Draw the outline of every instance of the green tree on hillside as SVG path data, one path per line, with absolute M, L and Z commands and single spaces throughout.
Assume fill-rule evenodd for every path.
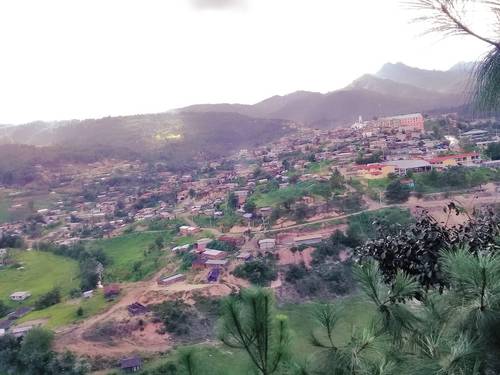
M 490 143 L 487 148 L 485 152 L 487 156 L 491 158 L 493 160 L 499 160 L 500 158 L 500 143 L 498 142 L 494 142 L 496 143 Z
M 0 373 L 5 374 L 28 375 L 83 375 L 89 373 L 89 368 L 86 363 L 77 360 L 73 354 L 69 353 L 58 354 L 53 349 L 53 334 L 46 330 L 36 328 L 28 332 L 25 337 L 21 340 L 9 335 L 0 336 Z
M 219 335 L 222 342 L 229 347 L 243 350 L 248 356 L 257 373 L 263 375 L 270 375 L 278 372 L 289 358 L 289 333 L 287 317 L 283 315 L 277 315 L 274 310 L 274 300 L 271 291 L 263 289 L 248 289 L 243 291 L 237 296 L 228 297 L 223 304 Z
M 0 318 L 4 317 L 10 310 L 9 308 L 3 300 L 0 300 Z
M 333 190 L 337 189 L 341 189 L 344 188 L 345 183 L 345 179 L 344 178 L 337 168 L 336 167 L 332 174 L 329 181 L 330 183 L 330 185 Z
M 233 209 L 233 210 L 237 208 L 238 204 L 238 197 L 232 192 L 228 194 L 227 202 L 228 208 Z
M 408 200 L 410 193 L 410 189 L 402 184 L 401 184 L 399 180 L 393 180 L 387 187 L 385 194 L 387 200 L 392 203 L 396 203 L 405 202 Z

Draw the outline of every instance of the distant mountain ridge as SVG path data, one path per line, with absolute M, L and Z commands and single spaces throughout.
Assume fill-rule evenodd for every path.
M 283 96 L 274 96 L 252 105 L 232 104 L 210 104 L 192 105 L 178 110 L 182 112 L 208 112 L 212 111 L 235 112 L 254 117 L 267 118 L 279 118 L 294 121 L 307 126 L 322 127 L 336 126 L 351 122 L 360 115 L 366 117 L 392 115 L 409 112 L 419 112 L 434 111 L 444 108 L 448 109 L 463 106 L 466 101 L 470 74 L 473 63 L 458 63 L 448 71 L 428 70 L 410 67 L 401 63 L 392 64 L 388 62 L 374 75 L 366 74 L 357 79 L 345 88 L 327 93 L 299 91 Z
M 223 154 L 238 148 L 261 144 L 293 131 L 294 124 L 315 127 L 331 127 L 353 123 L 360 115 L 366 118 L 417 112 L 448 110 L 462 106 L 466 98 L 464 89 L 468 84 L 472 63 L 459 63 L 447 71 L 427 70 L 410 67 L 400 63 L 393 64 L 387 63 L 375 74 L 365 74 L 344 88 L 326 93 L 299 91 L 282 96 L 276 95 L 252 105 L 223 103 L 217 104 L 198 104 L 164 113 L 129 116 L 109 117 L 98 119 L 63 121 L 53 123 L 39 122 L 16 126 L 0 126 L 0 144 L 24 144 L 40 146 L 62 145 L 72 147 L 91 148 L 96 146 L 135 153 L 142 150 L 175 150 L 188 158 L 200 154 Z
M 428 70 L 410 67 L 402 63 L 391 64 L 387 62 L 376 74 L 377 77 L 388 79 L 405 84 L 428 90 L 444 93 L 457 93 L 466 90 L 469 79 L 469 74 L 472 66 L 468 63 L 460 63 L 455 65 L 447 71 L 432 70 Z

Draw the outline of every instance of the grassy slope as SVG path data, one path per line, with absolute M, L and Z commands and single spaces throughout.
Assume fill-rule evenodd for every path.
M 148 233 L 133 233 L 109 239 L 97 240 L 92 246 L 102 248 L 112 261 L 112 264 L 106 268 L 106 273 L 105 278 L 117 281 L 135 281 L 153 273 L 158 268 L 157 257 L 144 254 L 148 247 L 158 236 L 162 236 L 166 242 L 171 241 L 171 236 L 166 232 Z M 134 264 L 141 262 L 140 273 L 133 271 Z
M 84 299 L 68 300 L 43 310 L 34 311 L 21 318 L 18 322 L 20 323 L 36 319 L 49 319 L 45 327 L 51 329 L 53 329 L 74 323 L 103 311 L 107 306 L 111 302 L 107 302 L 104 297 L 102 291 L 96 291 L 93 297 L 89 299 Z M 80 306 L 83 310 L 83 315 L 79 317 L 76 312 Z
M 295 185 L 291 185 L 287 187 L 282 189 L 274 190 L 268 193 L 256 193 L 253 197 L 257 207 L 261 207 L 274 206 L 278 205 L 290 198 L 296 199 L 300 198 L 308 193 L 315 182 L 311 181 L 301 182 Z
M 24 270 L 19 270 L 11 268 L 0 270 L 0 299 L 7 301 L 10 294 L 15 291 L 31 291 L 32 297 L 20 304 L 19 303 L 9 302 L 10 306 L 15 306 L 32 304 L 35 299 L 55 287 L 60 287 L 63 294 L 67 294 L 72 288 L 77 288 L 79 284 L 78 273 L 79 275 L 78 265 L 76 261 L 49 253 L 32 251 L 13 251 L 15 260 L 24 266 Z
M 206 374 L 235 375 L 246 375 L 251 373 L 247 356 L 243 352 L 220 345 L 213 346 L 203 345 L 192 346 L 196 351 L 195 359 L 197 364 L 202 364 Z M 288 316 L 292 335 L 292 354 L 300 364 L 310 357 L 317 349 L 310 344 L 310 334 L 316 327 L 312 316 L 314 305 L 309 303 L 293 304 L 286 305 L 279 309 L 277 313 L 282 313 Z M 373 307 L 356 295 L 336 302 L 344 304 L 344 317 L 339 321 L 335 330 L 334 340 L 335 344 L 342 344 L 349 340 L 353 327 L 365 327 L 369 322 L 373 313 Z M 150 369 L 169 361 L 175 361 L 178 357 L 178 349 L 160 359 L 153 361 L 146 365 L 144 369 Z

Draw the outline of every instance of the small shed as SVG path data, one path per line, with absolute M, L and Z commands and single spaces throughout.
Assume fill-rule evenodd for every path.
M 204 238 L 200 239 L 195 243 L 196 249 L 200 252 L 204 251 L 209 243 L 213 241 L 212 239 L 208 238 Z
M 216 267 L 218 268 L 215 268 L 211 269 L 208 275 L 207 280 L 209 282 L 217 282 L 220 275 L 220 268 Z
M 133 316 L 146 314 L 148 312 L 148 308 L 144 305 L 138 302 L 135 302 L 127 306 L 127 311 L 128 309 L 129 314 Z
M 20 292 L 15 292 L 10 295 L 10 299 L 13 301 L 15 301 L 20 302 L 25 300 L 31 296 L 31 293 L 27 291 L 18 291 Z
M 206 261 L 205 266 L 211 268 L 226 268 L 228 265 L 228 260 L 224 259 L 225 260 L 212 259 L 210 259 Z
M 294 238 L 294 242 L 296 246 L 305 245 L 310 245 L 320 243 L 323 239 L 322 235 L 314 234 L 312 235 L 307 235 L 296 237 Z
M 93 290 L 87 290 L 89 291 L 85 291 L 82 293 L 82 297 L 87 299 L 92 297 L 93 295 Z
M 106 299 L 112 299 L 119 295 L 120 293 L 120 287 L 116 284 L 111 284 L 104 287 L 104 295 Z
M 259 248 L 263 250 L 267 250 L 274 249 L 276 246 L 276 240 L 274 239 L 263 239 L 258 241 L 259 247 Z
M 134 357 L 130 357 L 121 359 L 119 365 L 120 365 L 120 369 L 125 372 L 136 372 L 141 370 L 142 366 L 142 359 L 136 356 L 132 356 Z
M 177 275 L 169 276 L 164 276 L 160 277 L 157 281 L 158 285 L 166 286 L 178 282 L 185 280 L 186 278 L 184 274 L 175 274 Z
M 208 248 L 203 252 L 203 256 L 204 256 L 210 259 L 222 259 L 226 258 L 227 254 L 227 252 L 219 250 L 213 249 L 208 249 Z

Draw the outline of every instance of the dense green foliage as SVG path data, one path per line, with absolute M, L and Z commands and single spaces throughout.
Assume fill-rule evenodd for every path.
M 196 316 L 192 310 L 191 306 L 187 304 L 180 299 L 177 299 L 172 301 L 166 301 L 153 307 L 155 317 L 162 321 L 167 332 L 180 336 L 185 335 L 189 332 L 194 319 Z
M 496 142 L 488 144 L 485 154 L 493 160 L 499 160 L 500 158 L 500 144 L 499 142 Z
M 275 315 L 273 297 L 270 291 L 262 289 L 254 290 L 250 289 L 242 291 L 240 295 L 227 298 L 223 303 L 221 325 L 219 334 L 222 342 L 231 348 L 238 348 L 245 351 L 258 373 L 264 375 L 270 375 L 278 372 L 287 360 L 289 352 L 289 336 L 287 318 L 282 315 Z
M 39 297 L 35 303 L 35 309 L 39 310 L 44 309 L 51 306 L 61 302 L 61 293 L 59 288 L 55 286 L 55 288 Z
M 231 243 L 223 241 L 215 240 L 212 241 L 206 245 L 207 248 L 230 252 L 233 252 L 237 250 L 237 247 Z
M 70 353 L 58 354 L 52 350 L 53 335 L 47 331 L 39 329 L 33 329 L 22 339 L 18 339 L 8 335 L 0 337 L 0 373 L 22 375 L 81 375 L 89 373 L 89 367 L 84 363 L 79 361 Z
M 461 166 L 454 166 L 446 169 L 440 172 L 433 170 L 431 172 L 419 174 L 415 174 L 413 177 L 415 181 L 415 190 L 424 193 L 430 192 L 449 191 L 472 188 L 486 183 L 490 181 L 496 181 L 500 179 L 500 174 L 495 170 L 479 167 L 470 168 Z
M 0 318 L 1 318 L 8 314 L 10 310 L 10 309 L 7 305 L 3 300 L 0 300 Z
M 382 230 L 377 238 L 367 242 L 356 249 L 357 254 L 361 259 L 372 258 L 379 261 L 381 270 L 387 281 L 392 281 L 399 271 L 403 271 L 415 278 L 425 287 L 438 286 L 446 286 L 440 265 L 440 257 L 442 249 L 451 249 L 460 245 L 466 245 L 472 253 L 493 249 L 497 247 L 497 239 L 500 234 L 500 224 L 498 216 L 492 211 L 487 210 L 478 213 L 463 224 L 450 227 L 447 223 L 440 223 L 427 213 L 423 213 L 416 222 L 407 227 L 392 233 Z M 456 215 L 460 213 L 460 208 L 451 203 L 445 209 L 448 215 Z
M 250 261 L 244 263 L 237 266 L 233 272 L 235 276 L 245 279 L 256 285 L 263 286 L 269 285 L 270 282 L 276 280 L 277 276 L 276 261 L 272 256 L 268 256 L 264 257 L 260 257 Z
M 385 234 L 396 234 L 412 222 L 413 218 L 409 210 L 397 208 L 387 208 L 381 210 L 366 212 L 354 216 L 349 219 L 349 226 L 346 233 L 347 238 L 342 239 L 340 234 L 338 234 L 338 240 L 346 246 L 353 248 L 362 245 L 367 241 L 375 238 L 381 234 L 381 230 Z
M 24 244 L 24 243 L 21 237 L 17 235 L 9 233 L 4 233 L 0 238 L 0 248 L 22 248 Z
M 393 180 L 387 187 L 385 194 L 385 198 L 391 203 L 397 203 L 406 202 L 410 195 L 410 189 L 406 186 L 402 184 L 399 180 Z

